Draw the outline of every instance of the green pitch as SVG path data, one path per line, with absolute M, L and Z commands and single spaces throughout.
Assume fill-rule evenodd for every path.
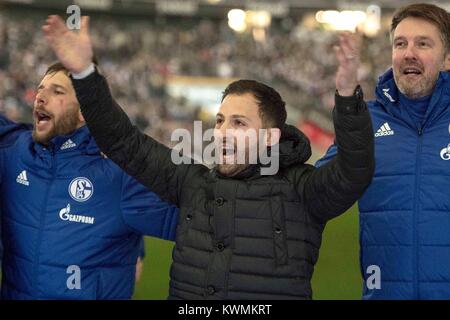
M 323 237 L 322 245 L 318 262 L 316 266 L 312 282 L 314 299 L 361 299 L 362 282 L 359 267 L 359 256 L 357 207 L 355 206 L 343 215 L 329 222 L 326 227 Z M 146 256 L 141 281 L 137 284 L 134 299 L 166 299 L 168 294 L 169 272 L 173 244 L 170 242 L 146 237 Z

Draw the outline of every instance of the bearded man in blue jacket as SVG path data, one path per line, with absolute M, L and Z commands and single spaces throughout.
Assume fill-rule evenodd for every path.
M 360 263 L 364 282 L 363 299 L 450 299 L 450 293 L 450 82 L 450 32 L 450 14 L 443 9 L 431 4 L 413 4 L 400 9 L 394 15 L 391 27 L 392 49 L 392 68 L 380 77 L 376 90 L 376 100 L 368 104 L 374 127 L 376 168 L 372 183 L 359 201 L 360 219 Z M 325 157 L 317 162 L 318 167 L 336 155 L 336 146 L 331 146 Z
M 137 258 L 141 247 L 140 242 L 143 234 L 174 241 L 179 209 L 161 200 L 153 193 L 126 174 L 110 160 L 103 157 L 86 126 L 68 72 L 61 64 L 57 63 L 48 69 L 38 88 L 33 110 L 34 128 L 18 127 L 2 117 L 0 129 L 0 157 L 2 232 L 4 250 L 2 276 L 2 298 L 7 299 L 130 299 L 133 293 Z

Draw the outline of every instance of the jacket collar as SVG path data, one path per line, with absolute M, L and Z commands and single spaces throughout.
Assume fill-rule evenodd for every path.
M 379 78 L 376 90 L 376 98 L 386 110 L 389 113 L 395 116 L 399 117 L 401 113 L 399 101 L 399 90 L 395 82 L 392 68 L 391 68 Z M 450 104 L 450 72 L 442 71 L 439 75 L 435 88 L 432 94 L 430 102 L 425 115 L 424 119 L 425 123 L 428 119 L 433 118 L 447 108 Z
M 297 128 L 291 125 L 286 125 L 282 128 L 279 146 L 280 162 L 280 167 L 285 168 L 289 167 L 293 165 L 302 164 L 306 162 L 310 158 L 312 153 L 309 139 L 306 136 L 306 135 Z
M 86 125 L 84 125 L 70 134 L 67 135 L 57 136 L 51 139 L 48 146 L 33 142 L 33 147 L 36 152 L 40 154 L 47 152 L 49 150 L 56 154 L 63 153 L 73 152 L 75 151 L 80 153 L 89 154 L 98 154 L 100 151 L 98 147 L 88 129 Z

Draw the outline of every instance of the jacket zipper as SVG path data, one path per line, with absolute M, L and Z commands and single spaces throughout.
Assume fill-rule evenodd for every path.
M 52 185 L 56 175 L 56 161 L 54 151 L 53 149 L 49 150 L 51 157 L 51 164 L 52 176 L 50 182 L 49 180 L 45 196 L 44 204 L 41 209 L 40 216 L 40 221 L 39 226 L 38 237 L 35 248 L 34 267 L 34 273 L 33 275 L 34 283 L 33 287 L 37 295 L 39 295 L 38 288 L 39 269 L 40 261 L 40 250 L 42 239 L 42 235 L 44 231 L 46 210 L 48 206 L 48 204 L 50 189 Z
M 416 159 L 415 182 L 414 200 L 413 219 L 413 234 L 414 262 L 413 267 L 416 270 L 413 272 L 414 286 L 414 293 L 415 299 L 420 299 L 419 284 L 419 278 L 418 280 L 419 272 L 419 265 L 418 242 L 418 220 L 419 202 L 420 204 L 419 197 L 420 176 L 419 172 L 421 168 L 420 157 L 421 159 L 422 143 L 422 137 L 423 131 L 422 127 L 418 127 L 418 138 Z

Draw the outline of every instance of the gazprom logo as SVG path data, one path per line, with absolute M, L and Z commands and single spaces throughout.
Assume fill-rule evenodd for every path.
M 96 218 L 87 216 L 72 214 L 71 211 L 71 207 L 69 203 L 66 207 L 60 210 L 59 215 L 60 219 L 64 221 L 68 221 L 81 223 L 90 224 L 94 224 L 95 219 Z
M 442 149 L 440 153 L 440 157 L 444 160 L 450 160 L 450 142 L 447 146 Z
M 74 179 L 73 179 L 69 185 L 68 191 L 70 195 L 75 201 L 82 202 L 86 201 L 90 199 L 94 192 L 94 188 L 92 182 L 88 179 L 84 177 L 78 177 Z

